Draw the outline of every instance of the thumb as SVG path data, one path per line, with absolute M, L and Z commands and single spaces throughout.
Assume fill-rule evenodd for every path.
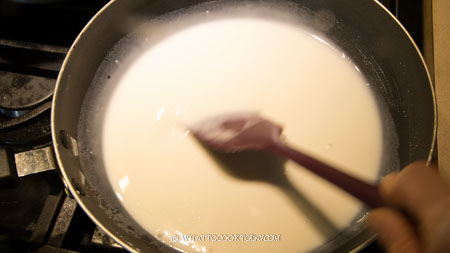
M 383 207 L 385 208 L 377 208 L 371 212 L 368 218 L 368 227 L 379 235 L 378 239 L 388 253 L 417 253 L 421 252 L 418 238 L 413 227 L 401 213 L 391 208 Z

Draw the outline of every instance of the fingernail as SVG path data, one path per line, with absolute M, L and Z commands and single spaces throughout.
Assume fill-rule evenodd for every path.
M 389 195 L 390 196 L 394 186 L 395 186 L 395 182 L 398 174 L 399 172 L 395 171 L 397 172 L 393 172 L 387 175 L 381 180 L 380 185 L 380 194 L 381 194 L 383 199 L 389 199 Z

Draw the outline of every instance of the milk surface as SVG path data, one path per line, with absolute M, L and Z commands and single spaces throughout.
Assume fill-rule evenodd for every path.
M 320 246 L 341 229 L 345 228 L 361 210 L 362 203 L 290 161 L 279 168 L 279 177 L 286 179 L 282 185 L 269 179 L 247 178 L 232 175 L 194 139 L 186 126 L 217 114 L 239 111 L 255 111 L 284 126 L 283 136 L 290 145 L 338 167 L 364 180 L 374 181 L 378 175 L 382 153 L 382 127 L 376 102 L 363 76 L 344 54 L 323 38 L 299 26 L 256 17 L 229 17 L 202 23 L 184 28 L 149 47 L 125 69 L 109 102 L 103 125 L 103 154 L 109 182 L 124 207 L 141 226 L 160 240 L 180 250 L 191 252 L 304 252 Z

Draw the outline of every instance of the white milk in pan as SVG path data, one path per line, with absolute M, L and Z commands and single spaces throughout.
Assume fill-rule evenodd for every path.
M 262 18 L 233 18 L 212 20 L 181 29 L 148 48 L 125 69 L 109 102 L 103 128 L 103 141 L 104 161 L 110 183 L 124 207 L 140 225 L 160 240 L 176 248 L 190 252 L 301 252 L 313 249 L 323 244 L 338 230 L 347 226 L 361 210 L 360 202 L 290 161 L 286 162 L 280 173 L 293 185 L 295 193 L 267 180 L 253 180 L 233 176 L 217 163 L 215 159 L 197 143 L 185 126 L 216 114 L 240 111 L 255 111 L 284 126 L 284 136 L 291 145 L 335 165 L 352 174 L 369 181 L 376 181 L 382 154 L 382 126 L 375 100 L 364 78 L 350 61 L 337 48 L 299 26 Z M 303 208 L 302 204 L 321 211 L 319 217 Z M 325 226 L 316 220 L 326 218 Z

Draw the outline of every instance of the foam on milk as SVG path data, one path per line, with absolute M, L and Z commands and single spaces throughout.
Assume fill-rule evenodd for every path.
M 341 229 L 347 226 L 361 210 L 361 204 L 340 190 L 289 161 L 285 165 L 285 176 L 297 194 L 265 181 L 247 180 L 231 176 L 197 143 L 185 125 L 217 114 L 236 111 L 256 111 L 284 126 L 283 135 L 291 145 L 341 168 L 347 172 L 372 182 L 378 175 L 382 154 L 382 129 L 380 117 L 375 100 L 363 77 L 349 60 L 342 57 L 342 53 L 325 40 L 296 25 L 253 17 L 230 17 L 197 24 L 180 30 L 151 46 L 124 69 L 108 105 L 103 126 L 102 146 L 105 166 L 109 182 L 125 208 L 140 225 L 160 240 L 178 249 L 195 252 L 298 252 L 311 250 L 326 242 L 332 235 L 318 227 L 310 213 L 303 212 L 298 202 L 307 202 L 319 210 L 332 226 Z M 272 240 L 258 241 L 256 236 L 273 235 Z M 224 236 L 238 235 L 238 240 L 224 241 Z

